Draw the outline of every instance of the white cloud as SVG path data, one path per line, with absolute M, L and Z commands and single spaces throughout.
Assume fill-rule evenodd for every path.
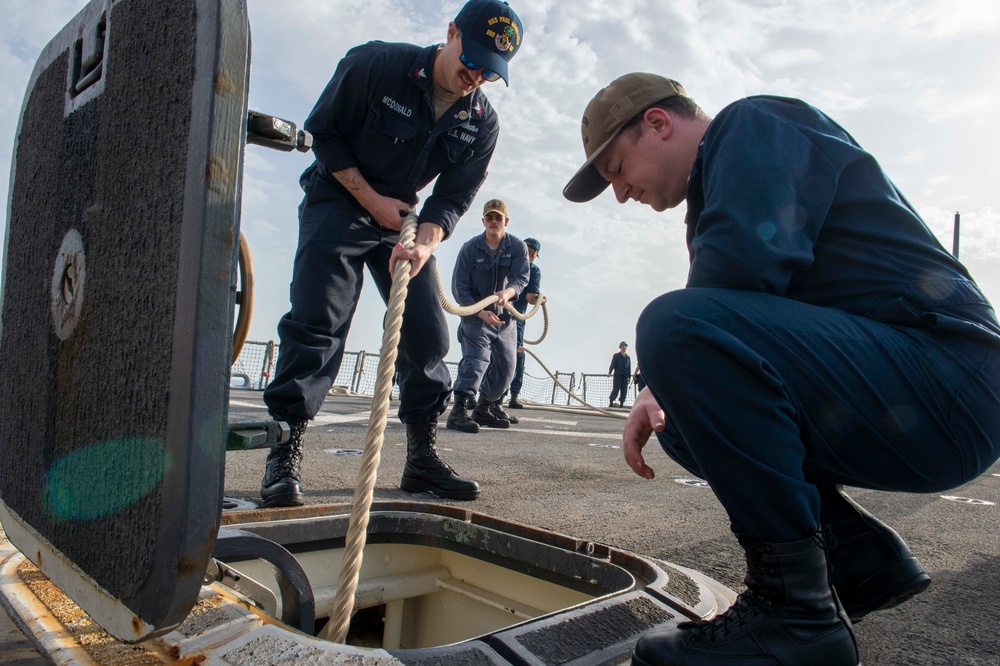
M 743 94 L 769 93 L 800 97 L 825 109 L 875 155 L 948 247 L 954 210 L 962 211 L 962 257 L 987 291 L 1000 301 L 1000 283 L 997 200 L 1000 98 L 989 86 L 1000 63 L 1000 2 L 940 0 L 851 0 L 817 3 L 810 0 L 629 0 L 511 1 L 525 23 L 525 44 L 511 66 L 512 88 L 493 83 L 486 91 L 501 116 L 502 134 L 487 183 L 454 237 L 437 251 L 446 282 L 459 244 L 479 230 L 476 205 L 497 194 L 511 204 L 512 233 L 542 240 L 543 290 L 552 295 L 550 338 L 537 350 L 551 367 L 567 371 L 599 371 L 621 337 L 631 340 L 635 317 L 652 297 L 683 285 L 688 267 L 682 210 L 660 214 L 633 204 L 619 206 L 608 193 L 588 205 L 569 204 L 560 192 L 583 159 L 579 121 L 588 99 L 613 78 L 630 71 L 655 71 L 677 79 L 712 114 Z M 428 44 L 443 41 L 448 21 L 458 12 L 462 0 L 376 0 L 341 2 L 248 0 L 253 52 L 250 107 L 301 124 L 347 48 L 370 39 Z M 296 211 L 301 195 L 297 180 L 309 156 L 247 147 L 242 228 L 251 244 L 259 286 L 251 338 L 274 339 L 277 320 L 287 307 L 287 289 L 296 242 Z M 8 169 L 21 101 L 35 58 L 45 44 L 85 3 L 81 0 L 9 0 L 0 36 L 0 193 L 6 201 Z M 348 347 L 375 349 L 380 341 L 382 305 L 373 289 L 367 288 Z
M 765 53 L 760 60 L 761 66 L 767 69 L 782 69 L 794 66 L 801 66 L 823 61 L 822 55 L 814 49 L 804 48 L 800 49 L 782 49 L 772 50 Z

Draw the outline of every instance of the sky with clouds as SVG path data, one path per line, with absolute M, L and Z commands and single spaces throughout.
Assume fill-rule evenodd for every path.
M 658 214 L 634 202 L 619 206 L 609 191 L 590 204 L 569 204 L 560 193 L 583 159 L 579 119 L 592 94 L 616 77 L 631 71 L 651 71 L 677 79 L 710 115 L 741 96 L 765 93 L 799 97 L 825 110 L 874 155 L 948 249 L 952 248 L 954 212 L 961 212 L 960 257 L 994 303 L 1000 303 L 1000 98 L 996 71 L 1000 71 L 1000 3 L 990 0 L 719 0 L 511 0 L 524 25 L 524 45 L 511 64 L 509 89 L 500 81 L 484 88 L 501 119 L 501 134 L 486 183 L 452 238 L 438 249 L 438 264 L 447 285 L 461 243 L 482 231 L 480 212 L 485 201 L 498 196 L 509 204 L 511 234 L 541 240 L 542 291 L 550 297 L 548 339 L 533 349 L 553 371 L 601 373 L 622 339 L 633 343 L 635 320 L 650 299 L 684 285 L 688 265 L 682 208 Z M 448 23 L 462 6 L 460 0 L 247 0 L 252 39 L 250 108 L 301 124 L 347 48 L 372 39 L 428 44 L 444 41 Z M 307 155 L 247 146 L 241 226 L 252 252 L 256 289 L 250 340 L 277 340 L 276 323 L 285 310 L 297 230 L 298 174 L 311 162 Z M 0 197 L 7 202 L 11 158 L 22 102 L 35 59 L 49 40 L 87 3 L 80 0 L 7 0 L 0 35 Z M 363 295 L 346 349 L 378 351 L 384 305 L 370 284 Z M 453 319 L 451 361 L 461 358 Z M 528 323 L 529 340 L 541 330 L 540 319 Z M 529 358 L 527 372 L 540 377 L 542 370 Z

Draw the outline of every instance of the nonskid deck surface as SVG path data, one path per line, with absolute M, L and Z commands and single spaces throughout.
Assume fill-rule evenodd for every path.
M 485 431 L 476 435 L 439 430 L 440 455 L 463 474 L 480 480 L 484 491 L 476 502 L 445 502 L 429 496 L 404 494 L 397 486 L 405 454 L 403 427 L 390 417 L 375 496 L 376 502 L 431 502 L 496 517 L 690 567 L 739 590 L 743 562 L 711 491 L 650 445 L 646 458 L 658 473 L 651 483 L 633 476 L 620 457 L 620 421 L 583 413 L 529 407 L 518 414 L 522 424 L 505 431 Z M 996 538 L 1000 485 L 1000 467 L 949 494 L 975 502 L 947 500 L 938 495 L 889 494 L 853 489 L 851 495 L 902 533 L 935 581 L 927 592 L 899 608 L 870 616 L 855 628 L 866 664 L 994 664 L 1000 643 L 994 628 L 1000 581 L 1000 543 Z M 360 457 L 354 454 L 363 444 L 369 401 L 363 398 L 332 396 L 307 433 L 303 472 L 308 505 L 350 502 Z M 227 454 L 225 493 L 242 509 L 253 508 L 263 466 L 264 451 L 241 451 Z M 234 390 L 231 395 L 230 420 L 265 418 L 260 392 Z M 275 627 L 261 624 L 264 637 L 257 645 L 287 646 L 274 636 Z M 0 662 L 26 647 L 15 639 L 2 647 Z M 256 514 L 265 518 L 281 510 Z
M 646 446 L 645 457 L 658 476 L 651 482 L 639 478 L 625 465 L 620 446 L 623 421 L 586 413 L 531 406 L 517 413 L 521 423 L 503 431 L 486 429 L 475 435 L 439 428 L 438 447 L 442 457 L 462 474 L 478 480 L 483 490 L 475 502 L 440 502 L 601 543 L 695 569 L 739 591 L 745 571 L 744 558 L 729 530 L 726 516 L 709 489 L 662 453 L 655 441 Z M 870 615 L 855 628 L 866 666 L 906 663 L 927 666 L 950 663 L 996 666 L 1000 637 L 995 628 L 1000 600 L 1000 463 L 977 480 L 943 494 L 886 493 L 848 488 L 852 497 L 902 534 L 933 579 L 929 590 L 898 608 Z M 331 396 L 325 404 L 320 418 L 306 433 L 303 473 L 308 503 L 350 502 L 360 458 L 343 452 L 363 446 L 369 399 Z M 398 403 L 392 403 L 375 496 L 376 501 L 410 501 L 418 497 L 397 489 L 405 457 L 405 431 L 393 416 Z M 265 452 L 253 451 L 227 454 L 226 495 L 256 500 Z M 266 416 L 259 391 L 232 391 L 230 419 Z M 941 495 L 990 502 L 994 505 L 942 499 Z

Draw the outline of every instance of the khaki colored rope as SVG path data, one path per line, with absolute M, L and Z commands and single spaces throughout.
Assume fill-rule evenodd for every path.
M 409 280 L 410 261 L 399 261 L 396 266 L 389 297 L 383 341 L 379 361 L 371 415 L 353 500 L 341 569 L 330 619 L 318 637 L 340 643 L 345 643 L 353 613 L 368 525 L 384 435 L 403 315 Z M 458 316 L 469 316 L 477 313 L 487 306 L 497 302 L 495 294 L 471 306 L 458 307 L 449 302 L 438 273 L 438 287 L 443 310 Z M 525 341 L 525 344 L 538 344 L 545 338 L 548 328 L 548 317 L 545 297 L 541 295 L 531 312 L 521 314 L 509 302 L 504 307 L 515 319 L 528 320 L 541 309 L 543 313 L 544 327 L 541 337 L 535 341 Z M 400 239 L 404 247 L 411 248 L 415 238 L 417 226 L 417 215 L 411 212 L 403 222 Z M 562 389 L 585 405 L 602 413 L 618 418 L 624 418 L 619 415 L 590 405 L 570 392 L 544 365 L 536 355 L 525 349 L 543 367 Z
M 468 316 L 476 314 L 484 308 L 497 302 L 497 295 L 492 295 L 470 306 L 459 307 L 451 303 L 447 296 L 439 273 L 438 282 L 440 299 L 444 310 L 451 314 L 459 316 Z M 540 294 L 531 312 L 521 314 L 508 302 L 504 307 L 515 319 L 526 320 L 534 316 L 540 308 L 542 309 L 544 326 L 541 336 L 535 341 L 524 340 L 523 345 L 536 345 L 543 341 L 547 335 L 549 323 L 545 297 Z M 627 419 L 627 415 L 622 414 L 594 406 L 570 391 L 544 364 L 536 354 L 525 348 L 524 351 L 537 361 L 544 371 L 552 378 L 555 383 L 571 397 L 585 406 L 611 418 Z
M 585 406 L 590 408 L 606 416 L 621 419 L 627 419 L 628 415 L 610 411 L 590 404 L 572 392 L 564 385 L 558 379 L 544 364 L 538 356 L 526 348 L 525 353 L 530 355 L 554 381 L 558 386 L 570 396 Z
M 439 273 L 437 275 L 440 301 L 445 312 L 458 316 L 468 316 L 475 315 L 486 307 L 497 302 L 499 298 L 494 294 L 468 306 L 457 306 L 449 300 Z M 524 344 L 538 345 L 546 337 L 548 329 L 548 316 L 545 304 L 547 299 L 544 295 L 540 294 L 533 308 L 529 311 L 523 314 L 516 310 L 510 302 L 504 304 L 504 309 L 516 319 L 525 321 L 535 316 L 540 308 L 542 310 L 544 323 L 542 335 L 536 341 L 524 341 Z
M 392 281 L 376 381 L 376 391 L 372 404 L 372 410 L 352 506 L 341 569 L 330 620 L 319 637 L 339 643 L 345 643 L 353 611 L 362 561 L 367 529 L 386 423 L 403 313 L 409 280 L 410 260 L 397 261 Z M 404 220 L 399 240 L 407 249 L 412 248 L 417 228 L 417 215 L 411 212 Z
M 542 306 L 543 322 L 543 329 L 540 337 L 536 340 L 523 340 L 523 345 L 537 345 L 543 341 L 547 335 L 549 324 L 548 312 L 545 304 L 547 299 L 539 293 L 539 297 L 535 305 L 535 310 L 532 310 L 532 316 L 537 308 L 540 302 Z

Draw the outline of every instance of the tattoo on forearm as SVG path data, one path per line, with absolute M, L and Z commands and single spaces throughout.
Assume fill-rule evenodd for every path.
M 342 171 L 336 172 L 332 175 L 346 188 L 353 192 L 358 192 L 364 189 L 367 184 L 365 179 L 355 167 L 351 167 Z

